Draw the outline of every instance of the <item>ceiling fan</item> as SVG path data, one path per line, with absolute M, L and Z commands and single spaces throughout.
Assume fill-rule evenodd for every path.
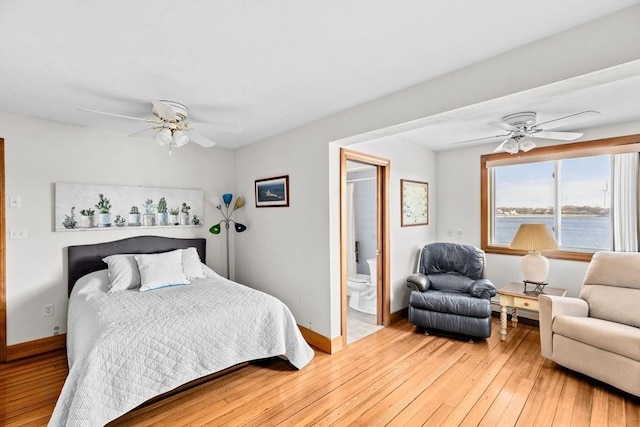
M 194 128 L 202 125 L 215 127 L 222 131 L 232 133 L 239 133 L 243 130 L 241 126 L 232 124 L 206 123 L 196 124 L 187 120 L 188 116 L 188 109 L 185 105 L 178 102 L 166 100 L 151 100 L 152 107 L 151 112 L 155 118 L 142 118 L 84 108 L 80 110 L 122 118 L 143 121 L 153 125 L 150 128 L 128 135 L 134 137 L 145 137 L 150 135 L 154 135 L 156 142 L 163 146 L 169 146 L 170 153 L 173 146 L 178 148 L 191 141 L 203 147 L 211 147 L 215 145 L 214 141 L 204 136 L 193 131 Z
M 574 124 L 578 122 L 600 116 L 599 112 L 592 110 L 588 110 L 566 116 L 550 120 L 540 123 L 536 123 L 537 116 L 535 112 L 521 112 L 504 116 L 500 122 L 489 122 L 488 124 L 506 131 L 504 134 L 481 138 L 457 142 L 456 144 L 480 141 L 495 141 L 501 143 L 493 152 L 507 152 L 511 154 L 515 154 L 519 151 L 527 152 L 536 147 L 535 138 L 553 139 L 567 141 L 574 140 L 583 136 L 583 133 L 576 132 L 554 131 L 545 130 Z

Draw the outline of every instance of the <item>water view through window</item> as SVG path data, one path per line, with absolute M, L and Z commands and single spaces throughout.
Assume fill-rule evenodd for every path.
M 563 160 L 494 167 L 494 223 L 493 244 L 509 245 L 521 223 L 543 223 L 547 225 L 561 247 L 592 250 L 608 250 L 611 246 L 611 223 L 609 214 L 610 200 L 609 184 L 611 173 L 611 157 L 606 155 Z

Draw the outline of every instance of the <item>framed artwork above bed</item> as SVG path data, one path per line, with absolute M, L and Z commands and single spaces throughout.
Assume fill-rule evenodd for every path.
M 73 231 L 106 230 L 128 228 L 189 227 L 201 226 L 203 211 L 203 191 L 194 189 L 159 188 L 152 187 L 60 183 L 55 183 L 54 231 Z

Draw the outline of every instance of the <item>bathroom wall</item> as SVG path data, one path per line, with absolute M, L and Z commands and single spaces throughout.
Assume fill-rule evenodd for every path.
M 357 266 L 357 273 L 364 274 L 370 274 L 368 265 L 366 260 L 375 257 L 377 244 L 376 227 L 376 171 L 375 167 L 367 167 L 367 169 L 356 171 L 348 172 L 348 180 L 355 180 L 354 185 L 354 205 L 355 227 L 355 237 L 357 242 L 359 242 L 359 256 Z

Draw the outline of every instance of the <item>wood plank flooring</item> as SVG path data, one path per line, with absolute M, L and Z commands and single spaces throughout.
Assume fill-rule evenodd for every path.
M 129 413 L 111 423 L 110 426 L 273 426 L 344 426 L 348 425 L 381 426 L 640 426 L 640 403 L 639 399 L 581 375 L 566 370 L 540 356 L 539 333 L 536 327 L 521 324 L 516 328 L 509 328 L 506 342 L 500 342 L 499 322 L 494 318 L 492 338 L 473 343 L 446 337 L 420 334 L 404 320 L 360 340 L 333 356 L 318 351 L 310 365 L 299 372 L 281 359 L 263 361 Z M 0 366 L 0 426 L 46 426 L 67 373 L 65 352 L 57 351 Z

